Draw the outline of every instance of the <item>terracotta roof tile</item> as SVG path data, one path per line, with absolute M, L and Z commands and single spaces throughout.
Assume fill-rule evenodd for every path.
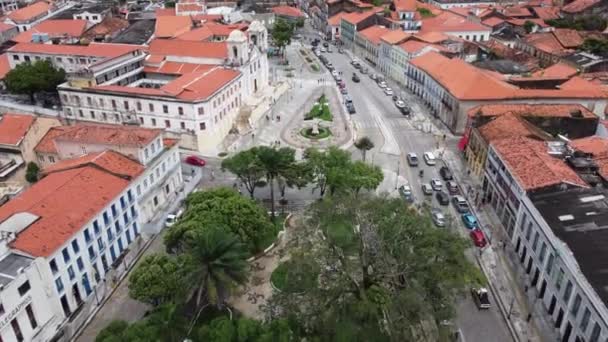
M 46 13 L 51 9 L 51 5 L 44 1 L 40 1 L 33 4 L 16 10 L 9 13 L 8 18 L 18 23 L 27 22 L 32 20 Z
M 150 54 L 156 55 L 194 57 L 205 58 L 215 58 L 222 59 L 227 58 L 228 54 L 227 50 L 227 46 L 225 42 L 200 42 L 159 39 L 155 39 L 150 43 L 149 48 Z
M 483 24 L 488 26 L 493 27 L 497 26 L 505 22 L 505 20 L 501 18 L 496 17 L 492 17 L 482 21 Z
M 398 44 L 402 42 L 408 38 L 412 35 L 404 32 L 405 31 L 399 30 L 391 30 L 391 31 L 385 34 L 381 37 L 381 40 L 386 42 L 387 43 L 392 45 L 394 44 Z
M 481 115 L 484 116 L 498 116 L 510 113 L 520 115 L 526 117 L 571 117 L 573 112 L 580 111 L 582 116 L 585 118 L 596 118 L 597 116 L 587 108 L 579 104 L 490 104 L 486 105 L 476 106 L 468 111 L 469 116 Z
M 34 148 L 34 151 L 38 153 L 48 153 L 57 154 L 58 152 L 55 145 L 54 141 L 55 137 L 56 137 L 66 132 L 76 126 L 57 126 L 49 129 L 47 132 Z
M 575 139 L 571 141 L 570 145 L 575 149 L 583 152 L 592 154 L 595 157 L 608 157 L 608 138 L 597 136 L 588 137 L 579 139 Z
M 6 113 L 0 117 L 0 144 L 7 145 L 18 146 L 29 130 L 35 120 L 35 116 L 24 114 L 16 114 Z
M 163 61 L 160 66 L 144 66 L 144 72 L 151 73 L 155 73 L 176 75 L 180 75 L 192 72 L 202 72 L 207 71 L 217 66 L 215 65 L 199 64 L 187 63 L 183 63 L 168 61 Z
M 369 10 L 369 11 L 349 13 L 343 16 L 342 19 L 343 20 L 352 24 L 355 25 L 361 22 L 370 17 L 375 15 L 374 11 Z
M 433 46 L 433 44 L 422 42 L 415 40 L 409 40 L 401 44 L 399 44 L 399 48 L 408 53 L 413 54 L 420 51 L 425 48 L 431 46 Z
M 204 25 L 203 26 L 186 32 L 176 36 L 175 39 L 179 40 L 190 41 L 211 41 L 214 35 L 211 29 L 208 26 Z
M 0 22 L 0 32 L 4 32 L 9 30 L 15 28 L 16 26 L 9 24 L 5 24 L 7 23 Z
M 135 126 L 124 126 L 96 124 L 78 124 L 67 129 L 61 134 L 55 136 L 54 141 L 65 141 L 100 144 L 127 146 L 142 147 L 150 143 L 163 132 L 158 129 L 142 128 Z
M 163 144 L 166 148 L 170 148 L 176 145 L 179 141 L 178 139 L 167 138 L 163 138 Z
M 343 12 L 343 11 L 331 16 L 328 20 L 328 25 L 335 26 L 340 26 L 341 20 L 344 16 L 348 14 L 348 12 Z
M 529 34 L 523 38 L 526 43 L 533 46 L 537 49 L 543 51 L 547 53 L 559 55 L 563 54 L 567 54 L 571 52 L 570 50 L 564 48 L 554 35 L 550 32 L 540 32 L 538 33 L 533 33 Z
M 37 257 L 49 257 L 68 241 L 72 239 L 75 234 L 123 191 L 128 187 L 130 181 L 98 167 L 87 165 L 64 171 L 54 172 L 43 178 L 19 195 L 0 207 L 0 222 L 5 220 L 17 213 L 26 212 L 39 216 L 40 218 L 18 234 L 10 244 L 11 247 Z M 121 162 L 112 165 L 113 170 L 123 171 L 123 167 L 130 168 L 139 166 L 140 173 L 144 168 L 134 161 L 128 160 L 128 162 Z
M 175 16 L 175 8 L 159 8 L 155 10 L 155 14 L 157 18 L 163 16 Z
M 535 140 L 525 137 L 515 137 L 493 141 L 492 145 L 502 159 L 507 165 L 513 176 L 523 188 L 527 191 L 541 188 L 562 183 L 567 183 L 587 188 L 587 184 L 562 160 L 550 156 L 547 152 L 547 147 L 545 142 Z
M 533 10 L 539 18 L 545 20 L 556 19 L 560 17 L 559 14 L 559 8 L 557 7 L 532 7 Z
M 297 18 L 301 18 L 305 17 L 301 10 L 295 7 L 289 6 L 275 6 L 277 7 L 272 7 L 271 11 L 277 15 L 290 17 Z
M 570 78 L 578 73 L 577 69 L 563 62 L 559 62 L 545 69 L 536 71 L 532 76 L 544 77 L 559 78 Z
M 81 45 L 62 45 L 50 44 L 28 43 L 18 43 L 6 51 L 12 52 L 35 53 L 65 55 L 85 56 L 94 57 L 117 57 L 137 50 L 141 50 L 144 47 L 137 45 L 102 43 L 92 43 L 87 46 Z
M 449 36 L 441 32 L 431 31 L 432 32 L 427 32 L 417 33 L 414 37 L 422 41 L 429 43 L 435 44 L 440 43 L 447 40 L 459 40 L 459 38 L 451 36 Z
M 396 11 L 405 12 L 415 12 L 417 7 L 416 5 L 417 1 L 415 0 L 393 0 L 393 3 Z
M 487 32 L 491 31 L 491 28 L 480 23 L 475 22 L 454 13 L 446 11 L 434 17 L 425 19 L 422 20 L 422 27 L 420 32 L 429 32 L 433 31 L 438 32 L 461 32 L 465 31 L 474 32 Z
M 357 34 L 361 36 L 370 42 L 375 45 L 379 45 L 381 37 L 391 31 L 389 29 L 383 26 L 374 25 L 376 26 L 371 26 L 365 29 L 358 32 Z
M 503 14 L 509 17 L 528 17 L 532 16 L 532 14 L 528 8 L 520 6 L 508 6 L 510 7 L 505 7 Z
M 45 168 L 42 172 L 45 176 L 54 173 L 89 165 L 95 165 L 102 169 L 124 178 L 130 178 L 132 179 L 138 176 L 144 171 L 144 167 L 136 161 L 122 154 L 109 149 L 105 151 L 87 154 L 76 158 L 61 160 Z
M 186 32 L 190 31 L 192 27 L 192 19 L 188 16 L 161 16 L 156 19 L 155 30 L 154 36 L 157 38 L 170 38 L 175 37 Z
M 8 59 L 8 55 L 5 53 L 0 55 L 0 80 L 2 80 L 11 69 L 10 64 Z
M 582 12 L 601 2 L 601 0 L 575 0 L 562 8 L 562 11 L 567 13 L 574 14 Z
M 86 20 L 72 19 L 58 19 L 56 20 L 46 20 L 34 26 L 30 29 L 15 36 L 12 40 L 19 43 L 26 43 L 32 41 L 33 34 L 38 33 L 43 33 L 48 34 L 49 38 L 61 37 L 62 38 L 80 38 L 84 33 L 88 23 Z
M 129 22 L 121 18 L 115 17 L 105 17 L 103 21 L 87 30 L 83 36 L 87 37 L 92 40 L 99 36 L 105 36 L 114 34 L 119 32 L 125 29 L 129 26 Z
M 497 140 L 502 139 L 521 136 L 530 137 L 539 137 L 539 130 L 534 128 L 522 118 L 518 115 L 511 113 L 506 113 L 505 115 L 497 116 L 493 120 L 478 128 L 480 134 L 486 142 L 490 143 Z M 544 137 L 549 137 L 548 135 L 544 135 Z
M 560 44 L 566 48 L 576 48 L 580 46 L 584 41 L 578 31 L 571 29 L 555 29 L 552 33 L 560 43 Z

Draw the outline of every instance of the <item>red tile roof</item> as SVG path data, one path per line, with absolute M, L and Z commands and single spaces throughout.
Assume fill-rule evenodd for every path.
M 416 34 L 414 37 L 422 41 L 429 43 L 435 44 L 440 43 L 447 40 L 460 40 L 460 38 L 449 36 L 446 34 L 440 32 L 436 32 L 432 31 L 434 32 L 424 32 Z
M 2 80 L 11 69 L 7 54 L 5 53 L 0 55 L 0 80 Z
M 16 114 L 6 113 L 0 117 L 0 144 L 5 145 L 18 146 L 29 130 L 35 120 L 35 116 L 24 114 Z
M 537 117 L 571 117 L 574 111 L 580 111 L 582 116 L 585 118 L 596 118 L 597 116 L 587 108 L 579 104 L 491 104 L 476 106 L 468 111 L 469 116 L 481 115 L 482 116 L 498 116 L 510 113 L 520 115 L 526 117 L 530 116 Z
M 560 17 L 559 14 L 559 8 L 557 7 L 533 7 L 533 10 L 539 18 L 545 20 L 556 19 Z
M 348 12 L 339 12 L 328 19 L 328 25 L 333 26 L 340 26 L 341 20 L 344 16 L 348 14 Z
M 491 142 L 494 148 L 508 167 L 512 175 L 523 189 L 527 191 L 541 188 L 562 183 L 567 183 L 582 187 L 587 187 L 587 185 L 564 161 L 549 155 L 545 142 L 535 140 L 525 137 L 514 137 L 512 138 L 501 139 Z
M 501 18 L 496 17 L 492 17 L 482 21 L 483 24 L 488 26 L 493 27 L 497 26 L 505 22 L 505 20 Z
M 408 62 L 428 74 L 445 88 L 454 96 L 461 100 L 487 100 L 510 99 L 549 98 L 605 98 L 604 92 L 593 84 L 577 77 L 576 86 L 570 86 L 566 83 L 562 84 L 561 89 L 521 89 L 501 81 L 493 77 L 460 59 L 450 59 L 433 51 L 412 59 Z
M 76 126 L 57 126 L 49 129 L 47 132 L 34 148 L 34 151 L 38 153 L 48 153 L 57 154 L 58 152 L 55 145 L 54 141 L 55 137 L 56 137 L 66 132 Z
M 396 11 L 403 12 L 415 12 L 417 7 L 416 5 L 417 1 L 415 0 L 393 0 L 393 3 Z
M 210 28 L 206 24 L 204 26 L 191 30 L 176 36 L 175 39 L 179 40 L 190 41 L 209 41 L 213 39 L 214 34 Z
M 429 46 L 432 46 L 433 44 L 422 42 L 415 40 L 409 40 L 401 44 L 399 44 L 399 48 L 408 53 L 413 54 Z
M 276 6 L 271 9 L 274 14 L 275 12 L 275 15 L 284 16 L 295 18 L 301 18 L 305 17 L 301 10 L 295 7 L 289 6 Z
M 15 28 L 16 26 L 9 24 L 5 24 L 7 23 L 0 22 L 0 32 L 4 32 L 9 30 Z
M 125 29 L 129 26 L 129 22 L 124 19 L 116 17 L 105 17 L 103 21 L 87 30 L 84 35 L 86 37 L 92 40 L 100 36 L 103 36 L 115 34 Z
M 584 40 L 579 33 L 579 32 L 573 29 L 558 29 L 553 30 L 553 34 L 560 43 L 560 44 L 566 48 L 576 48 L 583 44 Z
M 87 46 L 81 45 L 62 45 L 50 44 L 28 43 L 19 43 L 6 51 L 10 52 L 31 53 L 66 55 L 97 57 L 117 57 L 134 51 L 143 49 L 143 47 L 138 45 L 101 43 L 92 43 Z
M 28 22 L 37 18 L 47 13 L 51 9 L 51 5 L 44 1 L 40 1 L 33 4 L 16 10 L 9 13 L 8 18 L 12 20 L 17 23 L 21 23 Z
M 142 128 L 135 126 L 104 125 L 102 124 L 80 124 L 71 127 L 55 137 L 54 141 L 65 141 L 100 144 L 127 146 L 142 147 L 147 145 L 160 135 L 162 131 L 158 129 Z
M 155 10 L 155 14 L 157 18 L 163 16 L 175 16 L 175 8 L 159 8 Z
M 88 22 L 86 20 L 72 19 L 60 19 L 56 20 L 46 20 L 34 26 L 30 29 L 15 36 L 12 40 L 19 43 L 26 43 L 32 41 L 33 34 L 38 33 L 46 33 L 51 38 L 79 38 L 84 34 Z
M 228 57 L 227 46 L 225 42 L 200 42 L 159 39 L 154 39 L 149 46 L 149 51 L 151 55 L 168 56 L 180 56 L 206 58 L 210 58 L 223 59 Z
M 191 30 L 193 24 L 191 18 L 188 16 L 161 16 L 156 18 L 155 31 L 154 36 L 157 38 L 170 38 L 175 37 Z
M 410 37 L 412 35 L 401 30 L 393 30 L 381 36 L 381 40 L 384 41 L 389 44 L 393 45 L 394 44 L 398 44 L 402 42 L 406 39 Z
M 559 62 L 545 69 L 537 71 L 531 75 L 537 77 L 562 78 L 570 78 L 578 73 L 577 69 L 563 62 Z
M 571 146 L 577 150 L 584 151 L 582 152 L 593 154 L 594 157 L 599 157 L 603 156 L 608 157 L 608 138 L 601 137 L 597 136 L 588 137 L 579 139 L 575 139 L 570 142 Z
M 163 144 L 166 148 L 170 148 L 176 145 L 179 141 L 178 139 L 167 138 L 163 138 Z
M 518 115 L 511 113 L 506 113 L 505 115 L 497 116 L 493 120 L 478 128 L 480 134 L 487 143 L 490 143 L 500 139 L 510 138 L 519 136 L 526 137 L 538 137 L 540 134 L 539 130 L 534 128 L 522 118 Z M 544 137 L 549 137 L 546 133 Z
M 87 165 L 95 165 L 114 174 L 127 179 L 132 179 L 138 176 L 144 171 L 144 167 L 136 161 L 122 154 L 109 149 L 106 151 L 91 153 L 75 158 L 62 160 L 55 163 L 45 168 L 42 172 L 46 175 L 53 173 L 81 167 Z
M 49 257 L 65 244 L 93 218 L 128 187 L 130 180 L 117 175 L 127 173 L 134 174 L 134 170 L 143 171 L 143 166 L 129 159 L 114 152 L 106 152 L 106 159 L 89 160 L 88 164 L 63 171 L 52 172 L 34 184 L 28 189 L 0 207 L 0 222 L 5 220 L 17 213 L 26 212 L 33 214 L 39 217 L 35 222 L 19 233 L 10 244 L 11 247 L 29 254 L 35 257 Z M 109 154 L 117 155 L 111 158 Z
M 357 34 L 361 36 L 370 42 L 375 45 L 379 45 L 381 37 L 391 31 L 389 29 L 383 26 L 374 25 L 376 26 L 371 26 L 365 29 L 358 32 Z
M 521 17 L 530 17 L 533 15 L 532 14 L 528 8 L 520 6 L 510 6 L 505 8 L 503 14 L 509 17 L 516 17 L 514 18 Z
M 588 9 L 601 2 L 601 0 L 575 0 L 562 8 L 562 11 L 566 13 L 573 14 L 579 13 L 584 11 Z
M 193 72 L 202 72 L 207 71 L 217 66 L 215 65 L 199 64 L 187 63 L 183 63 L 168 61 L 163 61 L 160 66 L 144 66 L 144 72 L 151 73 L 155 73 L 176 75 L 180 75 Z
M 480 23 L 475 22 L 454 13 L 446 11 L 436 16 L 422 20 L 422 27 L 420 32 L 429 32 L 433 31 L 438 32 L 490 32 L 491 28 Z
M 354 25 L 356 25 L 361 22 L 370 17 L 375 15 L 375 11 L 371 10 L 366 11 L 362 12 L 357 12 L 349 13 L 343 16 L 342 17 L 342 21 L 343 20 Z

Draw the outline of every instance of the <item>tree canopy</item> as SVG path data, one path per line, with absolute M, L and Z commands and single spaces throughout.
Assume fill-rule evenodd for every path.
M 572 18 L 561 18 L 546 20 L 545 21 L 547 24 L 556 28 L 565 28 L 574 29 L 580 31 L 602 31 L 606 29 L 607 25 L 607 20 L 598 15 L 588 15 L 584 16 L 579 16 Z
M 275 234 L 275 228 L 264 209 L 254 201 L 242 196 L 237 192 L 228 188 L 216 188 L 211 190 L 198 192 L 190 194 L 186 200 L 187 208 L 180 221 L 170 228 L 165 235 L 165 245 L 169 251 L 175 251 L 183 248 L 185 242 L 192 238 L 192 233 L 200 230 L 219 229 L 236 234 L 244 245 L 250 254 L 254 254 L 266 248 L 263 242 L 268 240 L 268 234 Z
M 361 151 L 363 161 L 367 160 L 366 159 L 366 152 L 374 148 L 374 144 L 372 140 L 368 137 L 364 136 L 359 139 L 354 144 L 357 149 Z
M 130 297 L 149 304 L 156 306 L 166 303 L 176 303 L 186 295 L 187 284 L 183 258 L 176 258 L 168 255 L 160 254 L 152 254 L 144 258 L 131 273 L 129 277 L 129 293 Z
M 608 56 L 608 40 L 606 39 L 586 38 L 581 46 L 582 50 L 605 57 Z
M 275 22 L 271 31 L 271 34 L 274 42 L 280 50 L 283 50 L 286 46 L 290 44 L 294 31 L 294 26 L 286 20 L 279 18 Z
M 240 182 L 244 184 L 252 199 L 253 199 L 255 190 L 260 181 L 265 176 L 263 168 L 259 164 L 256 153 L 256 149 L 250 149 L 248 150 L 240 151 L 234 155 L 223 160 L 221 166 L 223 170 L 227 170 L 236 175 Z
M 451 232 L 435 228 L 428 217 L 404 206 L 402 200 L 362 195 L 355 200 L 351 196 L 340 195 L 326 198 L 315 205 L 306 215 L 307 219 L 296 231 L 303 237 L 294 239 L 300 244 L 291 248 L 304 256 L 291 259 L 293 263 L 304 261 L 317 263 L 321 272 L 318 278 L 318 285 L 296 295 L 280 292 L 273 295 L 267 308 L 268 320 L 289 317 L 297 321 L 305 335 L 324 341 L 342 340 L 347 341 L 395 341 L 417 340 L 413 335 L 422 321 L 439 322 L 452 317 L 454 297 L 469 284 L 483 282 L 479 272 L 465 257 L 464 250 L 470 243 Z M 328 238 L 314 238 L 319 230 Z M 337 235 L 333 229 L 341 229 Z M 308 237 L 307 242 L 302 243 L 304 237 Z
M 62 69 L 56 69 L 50 61 L 44 60 L 40 60 L 33 63 L 26 62 L 18 64 L 15 68 L 8 72 L 5 77 L 5 83 L 9 92 L 19 94 L 26 94 L 30 97 L 30 101 L 33 103 L 35 94 L 42 91 L 55 92 L 57 86 L 65 81 L 65 71 Z

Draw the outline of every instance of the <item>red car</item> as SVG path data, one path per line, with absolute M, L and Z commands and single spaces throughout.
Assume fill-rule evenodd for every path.
M 476 246 L 482 248 L 486 246 L 487 242 L 483 232 L 479 229 L 474 229 L 470 232 L 470 236 Z
M 186 157 L 185 162 L 190 165 L 195 166 L 203 167 L 206 165 L 206 161 L 198 156 L 191 155 Z

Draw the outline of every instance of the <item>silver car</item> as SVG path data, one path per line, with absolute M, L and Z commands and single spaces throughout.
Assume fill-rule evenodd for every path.
M 444 214 L 441 211 L 437 210 L 433 210 L 431 214 L 434 224 L 438 227 L 444 227 L 446 223 L 446 218 Z
M 429 183 L 423 183 L 421 187 L 424 195 L 432 195 L 433 193 L 433 189 Z

